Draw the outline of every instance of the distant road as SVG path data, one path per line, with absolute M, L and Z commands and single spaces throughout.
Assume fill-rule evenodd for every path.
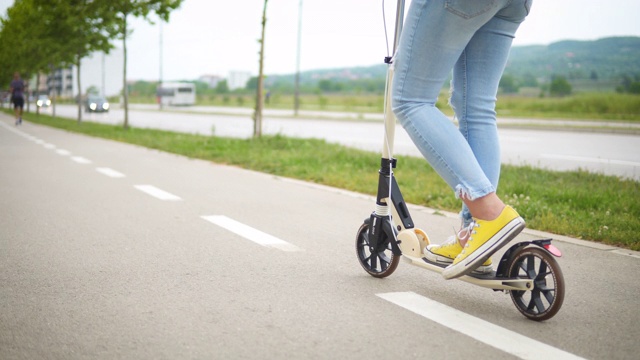
M 500 128 L 503 164 L 526 165 L 560 171 L 583 169 L 594 172 L 640 180 L 640 135 L 617 133 L 610 130 L 622 127 L 633 128 L 634 124 L 610 124 L 602 131 L 581 131 L 569 126 L 599 124 L 591 122 L 554 122 L 556 128 L 525 129 L 519 128 Z M 263 134 L 279 134 L 301 138 L 318 138 L 365 150 L 380 151 L 383 141 L 383 127 L 378 114 L 362 115 L 350 113 L 306 112 L 299 118 L 293 118 L 291 110 L 270 110 L 264 113 Z M 159 112 L 155 105 L 132 105 L 129 114 L 130 124 L 135 127 L 152 128 L 191 133 L 242 138 L 250 137 L 254 128 L 250 109 L 202 107 L 169 108 Z M 395 142 L 395 154 L 401 155 L 422 156 L 402 128 L 398 126 Z M 117 124 L 123 122 L 123 110 L 116 106 L 107 114 L 82 114 L 86 121 Z M 77 108 L 69 105 L 58 105 L 56 115 L 76 118 Z M 499 123 L 514 123 L 539 125 L 541 121 L 533 119 L 499 119 Z M 345 118 L 361 119 L 358 121 L 344 121 Z M 575 131 L 560 131 L 568 128 Z

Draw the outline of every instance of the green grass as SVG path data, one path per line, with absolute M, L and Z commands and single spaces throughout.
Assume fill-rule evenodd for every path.
M 634 122 L 640 122 L 640 95 L 622 94 L 611 92 L 585 92 L 563 97 L 544 97 L 520 95 L 500 95 L 497 104 L 497 112 L 500 117 L 511 117 L 577 119 L 610 120 Z M 331 94 L 311 95 L 305 94 L 300 97 L 301 110 L 343 111 L 361 113 L 382 113 L 384 101 L 382 94 Z M 252 107 L 254 103 L 254 95 L 203 95 L 198 97 L 198 105 Z M 293 95 L 281 94 L 273 94 L 266 108 L 283 109 L 293 109 L 294 100 Z M 451 108 L 447 105 L 448 97 L 448 90 L 442 90 L 436 106 L 449 115 L 453 114 Z
M 125 130 L 120 126 L 86 123 L 43 115 L 26 114 L 25 120 L 74 132 L 138 145 L 222 164 L 229 164 L 276 175 L 304 180 L 373 195 L 376 191 L 380 156 L 376 153 L 357 150 L 319 140 L 296 139 L 279 136 L 266 136 L 256 139 L 238 139 L 177 133 L 165 131 L 133 128 Z M 591 174 L 583 171 L 565 172 L 553 172 L 527 167 L 503 166 L 499 195 L 508 203 L 515 207 L 525 219 L 529 228 L 623 247 L 640 251 L 640 183 L 609 176 Z M 399 157 L 395 174 L 407 202 L 442 210 L 458 212 L 460 204 L 448 187 L 422 158 Z
M 534 88 L 527 88 L 518 95 L 501 94 L 496 104 L 499 117 L 510 117 L 574 119 L 610 120 L 632 122 L 640 122 L 640 95 L 624 94 L 613 92 L 578 92 L 572 95 L 563 97 L 539 97 L 540 89 Z M 366 93 L 359 94 L 337 93 L 328 94 L 302 94 L 300 98 L 300 110 L 311 110 L 365 113 L 382 113 L 384 102 L 382 94 Z M 197 98 L 197 105 L 253 108 L 255 104 L 255 94 L 200 94 Z M 294 109 L 294 96 L 290 94 L 281 94 L 276 92 L 272 95 L 266 108 L 277 109 Z M 439 97 L 437 106 L 450 117 L 453 113 L 448 103 L 448 90 L 444 88 Z M 155 96 L 131 96 L 129 103 L 156 104 Z M 67 99 L 58 102 L 73 103 Z M 120 99 L 110 99 L 116 103 Z
M 593 119 L 620 120 L 634 122 L 640 121 L 640 96 L 631 94 L 603 93 L 579 93 L 564 97 L 549 97 L 541 98 L 517 96 L 501 96 L 497 103 L 497 111 L 500 116 L 517 116 L 578 119 Z

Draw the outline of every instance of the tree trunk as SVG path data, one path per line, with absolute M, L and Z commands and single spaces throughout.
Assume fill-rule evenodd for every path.
M 52 94 L 52 99 L 51 97 L 52 105 L 52 117 L 55 117 L 56 115 L 56 99 L 57 93 L 56 89 L 53 89 Z
M 262 131 L 262 114 L 264 106 L 263 85 L 263 78 L 264 50 L 265 36 L 266 16 L 266 12 L 267 4 L 268 0 L 264 0 L 264 5 L 262 17 L 262 26 L 260 43 L 259 64 L 259 72 L 257 84 L 257 92 L 256 107 L 254 117 L 254 137 L 261 137 Z
M 30 100 L 31 98 L 30 93 L 31 91 L 29 85 L 29 80 L 23 80 L 25 85 L 24 92 L 23 96 L 25 97 L 26 107 L 26 112 L 29 113 L 30 113 Z M 24 78 L 28 79 L 30 78 L 30 73 L 29 75 Z
M 127 14 L 124 14 L 123 49 L 124 66 L 123 73 L 123 93 L 124 115 L 124 128 L 127 129 L 129 128 L 128 109 L 128 97 L 127 74 L 127 49 L 126 44 L 127 30 L 128 32 L 127 25 Z
M 78 123 L 82 123 L 82 110 L 83 100 L 81 84 L 80 72 L 81 66 L 81 60 L 79 54 L 77 57 L 77 79 L 78 95 L 77 106 L 78 104 L 77 110 L 78 108 L 77 119 Z
M 41 107 L 37 106 L 37 103 L 39 95 L 40 77 L 40 73 L 38 70 L 36 77 L 36 96 L 35 94 L 36 102 L 36 115 L 39 115 L 40 113 L 40 108 Z

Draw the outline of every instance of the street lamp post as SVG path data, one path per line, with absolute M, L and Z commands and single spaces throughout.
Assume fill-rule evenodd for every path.
M 298 117 L 300 102 L 299 98 L 300 94 L 299 86 L 300 78 L 300 63 L 301 41 L 301 37 L 302 15 L 302 10 L 303 0 L 299 0 L 299 5 L 298 28 L 297 49 L 296 70 L 295 83 L 294 108 L 294 115 Z
M 161 89 L 163 77 L 163 22 L 160 18 L 159 27 L 159 80 L 157 90 L 157 94 L 159 105 L 159 109 L 161 110 L 163 109 L 162 96 L 162 89 Z

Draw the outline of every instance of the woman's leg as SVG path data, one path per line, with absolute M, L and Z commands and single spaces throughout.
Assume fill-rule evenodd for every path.
M 451 103 L 459 122 L 459 129 L 469 144 L 481 168 L 493 186 L 497 190 L 500 174 L 500 149 L 496 121 L 495 103 L 498 90 L 498 85 L 506 64 L 514 35 L 520 23 L 528 12 L 528 4 L 516 4 L 503 9 L 477 31 L 471 39 L 455 65 L 451 85 L 452 92 Z M 471 222 L 471 213 L 465 203 L 462 210 L 461 215 L 464 226 Z M 479 214 L 476 209 L 476 217 L 484 219 L 494 219 L 487 214 Z
M 498 4 L 506 4 L 508 0 L 490 2 L 464 1 L 460 4 L 451 5 L 452 1 L 440 0 L 414 0 L 411 4 L 407 17 L 395 62 L 395 74 L 393 84 L 393 108 L 395 114 L 418 148 L 431 165 L 456 193 L 461 198 L 473 200 L 496 191 L 495 187 L 485 174 L 477 160 L 469 143 L 447 116 L 442 113 L 435 105 L 443 85 L 476 32 L 499 11 Z
M 494 109 L 498 82 L 507 58 L 513 35 L 526 13 L 514 7 L 525 8 L 525 0 L 474 1 L 470 0 L 414 0 L 411 5 L 396 60 L 396 71 L 393 86 L 393 106 L 394 112 L 421 152 L 443 179 L 451 186 L 477 220 L 467 245 L 443 273 L 446 279 L 466 274 L 482 263 L 524 228 L 524 222 L 513 209 L 505 207 L 495 193 L 500 165 Z M 457 75 L 453 102 L 464 123 L 460 132 L 435 106 L 440 89 L 455 64 Z M 495 32 L 509 40 L 496 45 L 485 42 L 481 48 L 484 31 L 488 34 Z M 484 74 L 483 66 L 491 68 L 488 74 Z

